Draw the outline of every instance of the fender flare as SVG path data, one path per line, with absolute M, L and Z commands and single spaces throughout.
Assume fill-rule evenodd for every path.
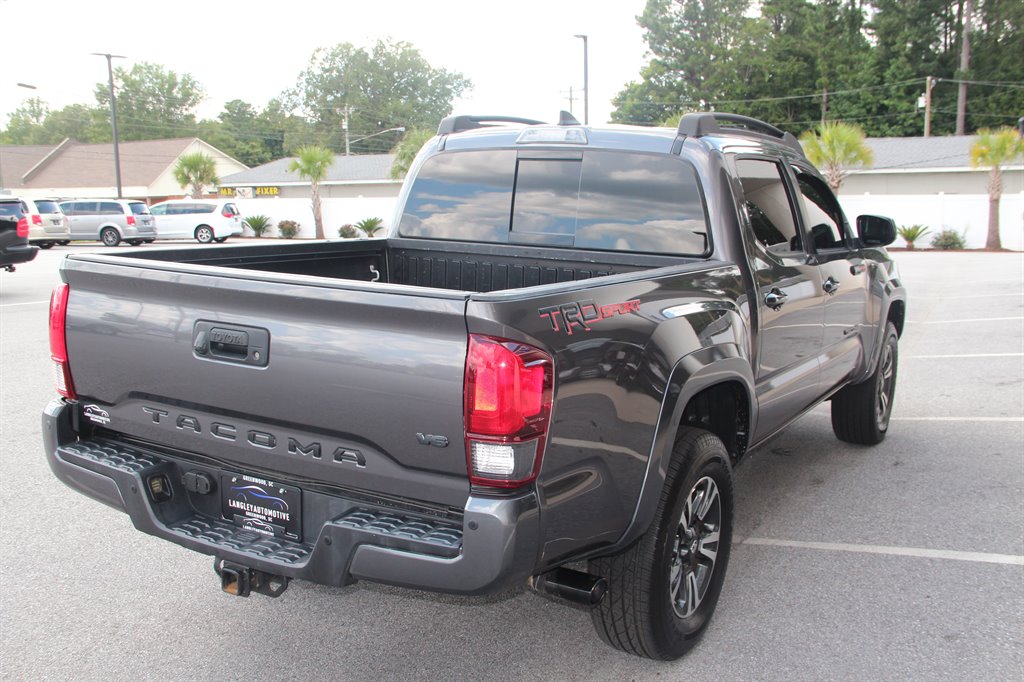
M 608 553 L 613 553 L 628 545 L 645 532 L 653 520 L 664 484 L 683 411 L 691 399 L 700 392 L 715 385 L 730 381 L 741 382 L 747 394 L 750 413 L 750 434 L 757 421 L 757 406 L 754 389 L 753 371 L 748 358 L 735 343 L 703 348 L 685 356 L 675 363 L 669 376 L 651 449 L 644 480 L 631 521 L 621 536 Z

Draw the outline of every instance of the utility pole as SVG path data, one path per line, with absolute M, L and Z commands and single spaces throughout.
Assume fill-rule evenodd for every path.
M 574 103 L 578 98 L 574 96 L 573 86 L 570 86 L 569 89 L 568 99 L 569 103 L 569 109 L 570 113 L 574 113 L 573 109 Z
M 957 77 L 959 78 L 955 135 L 965 135 L 966 102 L 967 98 L 967 82 L 970 58 L 970 46 L 969 35 L 971 28 L 972 0 L 964 0 L 964 9 L 962 27 L 962 46 L 959 72 Z
M 349 122 L 350 107 L 346 105 L 343 111 L 343 128 L 345 140 L 345 156 L 349 156 L 350 154 Z
M 828 95 L 827 86 L 823 88 L 822 104 L 821 109 L 821 125 L 824 126 L 826 122 L 828 110 Z
M 583 40 L 584 56 L 584 93 L 583 97 L 584 101 L 584 124 L 589 125 L 589 93 L 588 70 L 588 36 L 583 34 L 577 34 L 573 37 L 579 38 Z
M 926 79 L 925 104 L 924 138 L 930 137 L 931 131 L 931 116 L 932 90 L 935 80 L 933 77 L 929 76 Z
M 111 111 L 111 120 L 113 144 L 115 174 L 117 198 L 122 198 L 122 186 L 119 153 L 119 142 L 117 124 L 116 103 L 112 70 L 112 58 L 126 58 L 121 55 L 114 55 L 107 53 L 91 53 L 92 55 L 105 57 L 107 62 L 108 70 L 108 76 L 109 92 Z

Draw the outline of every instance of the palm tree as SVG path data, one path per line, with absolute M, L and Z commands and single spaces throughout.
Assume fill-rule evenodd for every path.
M 298 173 L 300 177 L 310 180 L 311 190 L 312 207 L 315 225 L 315 237 L 320 240 L 325 238 L 319 189 L 321 183 L 326 176 L 328 170 L 334 160 L 334 153 L 330 150 L 321 146 L 313 145 L 308 145 L 296 149 L 296 156 L 289 165 L 289 171 Z
M 415 129 L 406 133 L 401 140 L 394 148 L 392 152 L 396 157 L 391 168 L 390 174 L 393 179 L 399 179 L 404 178 L 417 154 L 424 144 L 434 136 L 434 132 L 427 129 Z
M 971 145 L 970 154 L 972 167 L 991 166 L 988 188 L 989 194 L 989 210 L 986 249 L 1002 249 L 999 230 L 999 209 L 1002 187 L 1002 174 L 1001 167 L 1009 163 L 1024 152 L 1024 140 L 1014 128 L 1003 127 L 994 131 L 990 129 L 979 129 L 976 141 Z
M 800 137 L 800 141 L 808 158 L 825 176 L 833 192 L 837 193 L 844 179 L 849 173 L 849 169 L 861 166 L 870 166 L 873 162 L 873 153 L 865 142 L 863 130 L 858 126 L 838 121 L 821 123 L 816 130 L 808 130 Z
M 204 186 L 216 185 L 219 181 L 216 172 L 216 163 L 213 158 L 200 152 L 195 152 L 180 156 L 173 170 L 174 178 L 187 193 L 194 198 L 202 197 Z

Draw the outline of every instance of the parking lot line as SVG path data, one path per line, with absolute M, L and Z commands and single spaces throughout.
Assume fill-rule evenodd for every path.
M 952 320 L 932 320 L 928 321 L 914 320 L 908 321 L 909 324 L 943 324 L 966 323 L 983 322 L 1006 321 L 1017 321 L 1024 320 L 1024 316 L 1018 316 L 1014 317 L 977 318 L 956 319 Z
M 43 300 L 41 301 L 35 301 L 15 303 L 4 304 L 0 304 L 0 308 L 27 305 L 35 305 L 44 303 L 49 304 L 50 300 Z
M 951 354 L 929 355 L 918 355 L 904 356 L 899 359 L 948 359 L 971 358 L 986 358 L 1009 357 L 1024 357 L 1024 353 L 1015 353 L 999 353 L 977 354 Z
M 737 544 L 831 551 L 838 551 L 922 558 L 939 559 L 1024 566 L 1024 556 L 1005 554 L 948 550 L 941 550 L 907 547 L 838 543 L 796 541 L 754 537 L 749 537 L 739 541 Z
M 928 417 L 892 417 L 891 420 L 896 421 L 928 421 L 951 422 L 961 421 L 976 422 L 1009 422 L 1020 423 L 1024 422 L 1024 417 L 985 417 L 965 416 L 961 417 L 949 416 L 932 416 Z

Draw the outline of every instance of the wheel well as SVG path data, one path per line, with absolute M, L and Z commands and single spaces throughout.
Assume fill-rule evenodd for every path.
M 729 381 L 706 388 L 690 398 L 682 414 L 681 425 L 691 426 L 709 431 L 719 437 L 726 447 L 734 463 L 743 456 L 749 443 L 750 427 L 749 398 L 743 385 L 736 381 Z
M 903 332 L 905 316 L 905 302 L 897 300 L 891 302 L 887 319 L 893 323 L 897 331 L 897 335 L 901 337 Z

